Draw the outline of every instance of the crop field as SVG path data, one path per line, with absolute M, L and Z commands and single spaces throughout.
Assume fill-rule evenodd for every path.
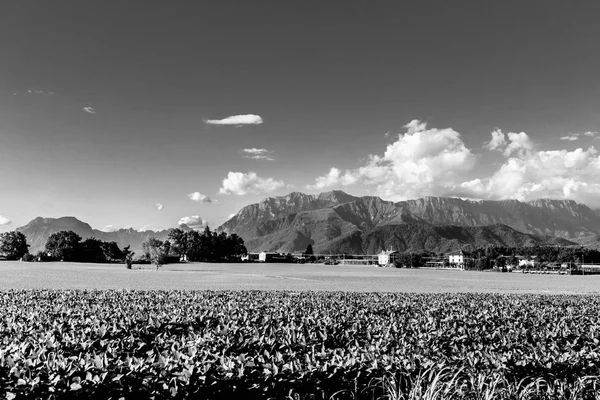
M 600 297 L 587 295 L 362 293 L 332 292 L 67 290 L 14 290 L 0 292 L 0 393 L 6 393 L 6 398 L 119 398 L 290 399 L 600 399 L 599 365 L 600 361 Z
M 319 264 L 217 264 L 197 263 L 168 265 L 157 271 L 147 264 L 140 270 L 136 264 L 133 270 L 128 270 L 121 264 L 36 263 L 0 262 L 0 289 L 101 289 L 178 290 L 270 290 L 380 292 L 412 292 L 435 293 L 461 292 L 578 294 L 600 294 L 600 276 L 569 276 L 439 270 L 380 268 L 369 266 L 331 266 Z

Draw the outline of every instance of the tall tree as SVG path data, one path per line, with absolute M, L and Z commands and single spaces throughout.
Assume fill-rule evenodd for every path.
M 66 261 L 72 261 L 76 258 L 79 247 L 82 238 L 73 231 L 61 231 L 51 235 L 48 239 L 45 247 L 46 251 L 51 257 Z
M 304 253 L 305 256 L 309 256 L 314 255 L 314 252 L 311 244 L 308 244 L 308 245 Z
M 15 231 L 0 234 L 0 253 L 4 253 L 6 257 L 10 260 L 15 260 L 19 259 L 28 253 L 29 246 L 27 243 L 26 237 L 23 233 Z
M 123 260 L 125 261 L 127 270 L 132 268 L 134 252 L 130 250 L 130 245 L 126 246 L 125 246 L 122 252 L 123 256 Z
M 90 262 L 94 262 L 101 263 L 107 261 L 103 248 L 104 242 L 98 239 L 94 238 L 87 238 L 80 243 L 79 247 L 79 251 L 76 257 L 76 261 Z
M 124 259 L 126 255 L 123 250 L 121 250 L 116 242 L 113 241 L 109 242 L 102 242 L 102 249 L 104 256 L 107 261 L 111 261 L 122 260 Z
M 171 243 L 171 251 L 180 256 L 188 256 L 188 234 L 183 230 L 179 228 L 169 230 L 168 238 Z
M 164 244 L 161 240 L 152 237 L 145 241 L 142 245 L 143 250 L 146 257 L 157 269 L 164 264 L 166 255 Z

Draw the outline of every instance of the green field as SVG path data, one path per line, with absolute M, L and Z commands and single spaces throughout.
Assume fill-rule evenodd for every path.
M 193 263 L 166 266 L 157 271 L 146 265 L 141 269 L 128 270 L 120 264 L 38 263 L 0 262 L 0 289 L 114 289 L 169 290 L 173 289 L 192 290 L 263 290 L 385 292 L 420 292 L 427 293 L 462 292 L 578 294 L 591 294 L 600 293 L 600 276 L 569 276 L 439 270 L 380 268 L 363 266 L 328 266 L 320 264 L 219 264 Z
M 229 291 L 13 290 L 0 292 L 0 391 L 9 399 L 28 398 L 57 399 L 92 398 L 217 399 L 317 399 L 348 400 L 403 399 L 424 400 L 572 400 L 600 398 L 598 370 L 600 363 L 600 297 L 583 295 L 495 294 L 451 294 Z

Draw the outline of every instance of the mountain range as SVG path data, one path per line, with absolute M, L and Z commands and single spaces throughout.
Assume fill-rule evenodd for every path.
M 600 215 L 588 207 L 570 200 L 557 200 L 543 199 L 527 202 L 514 200 L 492 201 L 478 201 L 441 197 L 432 197 L 396 202 L 386 201 L 374 196 L 354 197 L 339 190 L 315 195 L 311 195 L 295 192 L 285 196 L 270 198 L 245 207 L 217 229 L 230 233 L 236 233 L 245 239 L 247 248 L 252 251 L 265 250 L 291 252 L 305 249 L 309 243 L 320 253 L 347 251 L 360 253 L 377 251 L 391 246 L 401 251 L 449 251 L 467 246 L 548 244 L 563 245 L 582 244 L 597 247 L 600 243 Z
M 374 196 L 355 197 L 342 191 L 333 191 L 315 195 L 294 192 L 285 196 L 271 197 L 245 207 L 216 230 L 231 233 L 236 233 L 243 238 L 249 251 L 275 251 L 288 252 L 303 251 L 309 243 L 317 253 L 375 253 L 391 247 L 400 251 L 426 251 L 445 252 L 467 247 L 537 245 L 558 245 L 565 246 L 579 244 L 600 248 L 600 213 L 574 201 L 542 199 L 528 202 L 514 200 L 492 201 L 477 201 L 443 197 L 432 197 L 396 202 L 386 201 Z M 61 230 L 73 230 L 83 238 L 92 237 L 107 241 L 116 241 L 121 248 L 129 244 L 133 251 L 140 252 L 142 242 L 152 236 L 165 241 L 169 231 L 138 231 L 130 228 L 109 232 L 100 231 L 73 217 L 51 218 L 38 217 L 26 225 L 17 229 L 26 235 L 33 253 L 43 249 L 49 236 Z M 180 225 L 183 230 L 190 230 L 186 225 Z

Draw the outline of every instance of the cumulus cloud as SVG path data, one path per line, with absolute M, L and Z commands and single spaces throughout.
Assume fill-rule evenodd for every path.
M 86 107 L 83 107 L 83 110 L 88 113 L 92 114 L 96 114 L 96 110 L 92 107 L 88 107 L 90 106 Z
M 159 211 L 163 209 L 164 208 L 163 204 L 159 203 L 155 203 L 157 204 L 155 205 L 157 210 Z
M 207 222 L 197 215 L 192 215 L 194 216 L 185 216 L 181 218 L 178 222 L 178 226 L 184 224 L 188 226 L 193 229 L 203 228 L 204 227 L 208 225 Z
M 344 174 L 339 168 L 332 167 L 328 173 L 315 179 L 315 185 L 308 185 L 307 188 L 312 189 L 322 189 L 333 186 L 338 185 L 346 186 L 351 185 L 357 182 L 358 178 L 350 171 L 346 171 Z
M 344 170 L 333 167 L 307 188 L 320 189 L 361 184 L 383 198 L 397 200 L 427 196 L 451 196 L 481 199 L 515 199 L 526 201 L 541 198 L 572 199 L 592 207 L 600 207 L 600 158 L 598 150 L 594 146 L 569 151 L 565 149 L 540 149 L 525 132 L 505 134 L 499 129 L 491 133 L 491 139 L 484 144 L 484 148 L 500 153 L 504 160 L 498 168 L 483 176 L 477 176 L 476 157 L 464 144 L 459 133 L 450 128 L 441 129 L 429 128 L 421 121 L 415 120 L 406 125 L 406 132 L 399 134 L 396 141 L 388 145 L 382 155 L 370 155 L 361 167 Z M 596 133 L 579 134 L 595 138 Z
M 11 224 L 12 222 L 7 217 L 0 215 L 0 226 L 6 226 Z
M 316 178 L 315 183 L 308 187 L 321 189 L 334 186 L 346 186 L 358 183 L 375 187 L 376 193 L 385 198 L 395 200 L 419 197 L 426 195 L 446 195 L 451 193 L 453 187 L 463 181 L 463 174 L 472 170 L 477 157 L 464 145 L 459 133 L 450 128 L 440 129 L 428 129 L 426 123 L 414 119 L 405 126 L 407 131 L 399 135 L 396 141 L 388 145 L 383 155 L 370 155 L 366 163 L 361 167 L 343 172 L 337 168 L 333 168 L 323 176 Z
M 270 161 L 274 161 L 274 159 L 271 154 L 272 154 L 272 151 L 266 149 L 260 148 L 246 148 L 241 151 L 245 154 L 245 158 L 261 160 Z
M 507 136 L 508 136 L 508 144 L 504 151 L 504 156 L 510 156 L 513 154 L 517 154 L 521 156 L 527 155 L 534 147 L 532 142 L 528 135 L 524 132 L 517 133 L 509 132 Z
M 225 179 L 223 179 L 222 186 L 219 191 L 219 193 L 229 195 L 229 194 L 240 195 L 272 192 L 273 191 L 285 186 L 284 182 L 270 178 L 263 178 L 259 176 L 254 172 L 243 173 L 241 172 L 232 172 L 230 171 Z
M 211 125 L 232 125 L 236 126 L 247 125 L 257 125 L 263 123 L 263 120 L 259 115 L 251 114 L 247 114 L 243 115 L 235 115 L 231 116 L 221 119 L 208 119 L 204 120 L 205 123 Z
M 511 198 L 525 201 L 542 198 L 572 199 L 593 206 L 600 206 L 600 182 L 597 177 L 600 176 L 600 158 L 596 149 L 592 146 L 585 150 L 581 148 L 572 151 L 562 150 L 544 150 L 519 153 L 507 158 L 505 162 L 491 176 L 463 182 L 460 186 L 464 193 L 471 196 L 494 199 L 502 199 Z
M 496 150 L 505 146 L 506 144 L 506 139 L 504 134 L 500 129 L 493 131 L 491 134 L 492 137 L 490 141 L 485 144 L 484 143 L 484 147 L 491 151 Z
M 598 132 L 596 131 L 586 131 L 588 132 L 584 132 L 583 135 L 590 137 L 596 137 L 598 136 Z
M 510 131 L 506 136 L 500 129 L 491 132 L 492 139 L 483 146 L 490 151 L 501 151 L 506 156 L 518 153 L 519 155 L 523 155 L 533 150 L 534 144 L 525 132 L 515 133 Z
M 187 195 L 192 201 L 203 203 L 217 203 L 217 201 L 213 199 L 206 195 L 204 195 L 198 192 L 194 192 Z

